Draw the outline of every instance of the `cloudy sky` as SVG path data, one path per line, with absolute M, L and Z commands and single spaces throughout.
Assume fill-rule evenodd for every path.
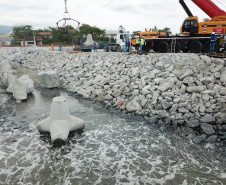
M 155 26 L 159 28 L 169 27 L 175 33 L 179 33 L 180 27 L 187 15 L 179 3 L 179 0 L 102 0 L 67 0 L 68 4 L 68 12 L 70 13 L 70 17 L 77 20 L 81 23 L 85 23 L 94 26 L 109 30 L 117 30 L 120 25 L 121 25 L 130 31 L 143 30 L 146 28 L 152 28 Z M 48 28 L 48 26 L 55 27 L 57 21 L 63 18 L 65 9 L 64 0 L 36 0 L 38 1 L 30 0 L 0 0 L 0 25 L 12 26 L 15 25 L 31 25 L 35 28 Z M 198 16 L 200 21 L 204 19 L 209 17 L 190 0 L 184 0 L 194 15 Z M 226 11 L 226 0 L 211 0 L 215 3 L 222 9 Z

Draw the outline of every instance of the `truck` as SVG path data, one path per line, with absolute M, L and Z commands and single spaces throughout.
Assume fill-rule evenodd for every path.
M 192 0 L 195 4 L 207 14 L 211 19 L 203 22 L 199 22 L 198 17 L 193 15 L 183 0 L 179 0 L 180 5 L 181 4 L 188 16 L 183 23 L 180 32 L 180 36 L 163 36 L 159 33 L 150 32 L 150 33 L 146 32 L 144 33 L 140 32 L 136 33 L 132 36 L 132 45 L 135 46 L 134 42 L 136 37 L 141 36 L 145 36 L 146 45 L 143 48 L 144 51 L 149 52 L 152 48 L 156 52 L 165 53 L 171 50 L 171 52 L 178 52 L 182 51 L 185 52 L 198 53 L 202 52 L 206 53 L 210 51 L 210 40 L 212 32 L 215 32 L 218 37 L 217 48 L 219 45 L 219 39 L 221 35 L 226 35 L 226 12 L 222 10 L 215 4 L 210 0 Z
M 94 49 L 94 46 L 77 46 L 76 49 L 77 51 L 90 52 Z M 95 48 L 98 49 L 102 49 L 106 50 L 106 47 L 111 47 L 113 44 L 113 46 L 117 43 L 101 43 Z
M 117 33 L 116 39 L 116 43 L 102 43 L 97 46 L 97 49 L 102 49 L 106 52 L 112 51 L 115 52 L 120 52 L 124 51 L 125 41 L 127 40 L 131 40 L 131 35 L 133 34 L 127 33 Z M 93 48 L 93 46 L 89 46 L 87 47 L 76 47 L 76 50 L 87 52 L 91 52 Z
M 108 43 L 108 45 L 104 46 L 103 50 L 107 52 L 110 51 L 115 51 L 120 52 L 124 51 L 125 43 L 126 40 L 131 40 L 131 35 L 133 34 L 127 33 L 117 33 L 116 39 L 116 43 Z

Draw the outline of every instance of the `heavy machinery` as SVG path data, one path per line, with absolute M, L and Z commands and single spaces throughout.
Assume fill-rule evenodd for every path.
M 106 52 L 112 51 L 115 52 L 117 51 L 120 52 L 124 51 L 125 41 L 127 40 L 131 40 L 131 34 L 129 33 L 122 33 L 118 32 L 116 38 L 116 43 L 100 43 L 97 47 L 97 49 L 103 49 L 105 53 Z M 77 47 L 76 50 L 78 50 L 86 52 L 91 52 L 93 50 L 93 46 L 84 46 L 80 47 Z
M 146 41 L 146 45 L 143 46 L 143 51 L 145 52 L 149 52 L 151 48 L 152 49 L 157 52 L 158 50 L 154 47 L 154 43 L 153 40 L 156 39 L 163 37 L 169 37 L 169 33 L 167 32 L 158 32 L 157 28 L 152 28 L 154 29 L 150 29 L 149 32 L 146 28 L 144 32 L 134 32 L 134 34 L 132 36 L 131 45 L 134 46 L 136 45 L 136 39 L 142 37 L 144 37 Z
M 125 43 L 126 40 L 131 40 L 131 34 L 129 33 L 122 33 L 118 32 L 116 38 L 116 43 L 108 43 L 108 45 L 104 46 L 103 50 L 107 52 L 110 51 L 116 51 L 120 52 L 124 51 Z
M 199 22 L 198 17 L 193 15 L 183 0 L 179 0 L 179 2 L 187 13 L 189 17 L 185 19 L 180 31 L 180 36 L 161 36 L 161 34 L 157 34 L 157 37 L 149 38 L 145 36 L 146 44 L 145 50 L 148 51 L 152 49 L 157 52 L 161 52 L 163 53 L 168 52 L 171 48 L 171 52 L 181 52 L 179 51 L 195 53 L 204 52 L 209 52 L 210 48 L 210 42 L 211 32 L 215 32 L 218 37 L 221 35 L 226 35 L 226 12 L 222 10 L 215 4 L 210 0 L 192 0 L 195 4 L 207 14 L 211 19 L 204 22 Z M 144 34 L 140 32 L 137 34 L 141 35 Z
M 215 32 L 217 34 L 226 34 L 226 12 L 222 10 L 217 6 L 210 0 L 192 0 L 195 4 L 207 14 L 211 19 L 204 22 L 199 22 L 197 16 L 193 16 L 193 15 L 188 8 L 185 3 L 184 0 L 179 0 L 179 1 L 189 17 L 190 18 L 185 19 L 185 20 L 181 28 L 181 32 L 180 33 L 185 35 L 192 36 L 202 36 L 211 35 L 212 32 Z

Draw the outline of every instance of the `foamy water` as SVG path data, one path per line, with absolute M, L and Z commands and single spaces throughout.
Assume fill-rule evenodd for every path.
M 219 149 L 210 144 L 200 145 L 194 145 L 191 141 L 159 132 L 154 126 L 150 125 L 140 118 L 136 119 L 131 118 L 103 110 L 100 105 L 84 100 L 78 100 L 64 92 L 47 90 L 42 92 L 36 91 L 33 96 L 29 97 L 28 101 L 16 105 L 17 114 L 13 121 L 6 122 L 0 129 L 0 184 L 41 184 L 63 184 L 67 185 L 74 184 L 78 184 L 85 185 L 90 184 L 95 185 L 99 184 L 110 185 L 116 184 L 135 185 L 144 184 L 189 185 L 193 184 L 200 185 L 222 185 L 226 184 L 225 154 L 223 149 Z M 52 98 L 57 95 L 61 95 L 67 98 L 72 115 L 79 117 L 85 120 L 86 126 L 84 132 L 71 134 L 68 144 L 59 148 L 54 148 L 50 142 L 50 137 L 39 133 L 36 128 L 38 122 L 48 116 L 50 109 Z

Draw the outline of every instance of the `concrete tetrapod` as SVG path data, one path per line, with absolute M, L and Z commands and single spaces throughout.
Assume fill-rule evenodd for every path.
M 51 108 L 50 116 L 47 118 L 38 123 L 37 128 L 39 132 L 50 132 L 51 138 L 51 140 L 54 144 L 55 145 L 59 146 L 66 143 L 69 133 L 69 132 L 84 129 L 85 125 L 83 120 L 79 118 L 70 115 L 68 106 L 65 98 L 61 96 L 60 96 L 53 98 Z

